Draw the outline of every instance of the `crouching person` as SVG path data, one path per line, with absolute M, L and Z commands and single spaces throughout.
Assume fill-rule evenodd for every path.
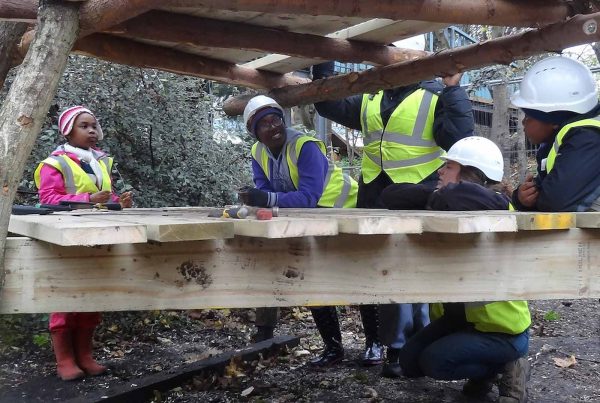
M 498 385 L 501 403 L 526 402 L 526 384 L 529 372 L 527 357 L 529 338 L 528 330 L 531 322 L 527 301 L 492 301 L 479 302 L 432 304 L 430 313 L 432 322 L 412 337 L 398 352 L 396 373 L 408 377 L 428 376 L 440 380 L 469 379 L 462 389 L 465 394 L 479 397 L 489 393 L 500 374 Z M 445 157 L 446 163 L 439 170 L 439 179 L 437 189 L 433 191 L 421 184 L 397 184 L 387 187 L 382 194 L 383 201 L 389 209 L 424 209 L 454 211 L 485 210 L 507 210 L 512 208 L 509 201 L 509 189 L 501 183 L 503 176 L 503 155 L 494 143 L 484 137 L 469 137 L 458 141 L 450 149 Z

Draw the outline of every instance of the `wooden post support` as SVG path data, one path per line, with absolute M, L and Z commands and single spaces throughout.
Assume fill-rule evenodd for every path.
M 4 55 L 0 59 L 0 87 L 1 89 L 12 64 L 11 60 L 16 51 L 17 44 L 26 30 L 28 24 L 24 22 L 12 21 L 0 21 L 0 55 Z
M 543 28 L 459 48 L 445 50 L 434 55 L 413 61 L 399 63 L 383 67 L 373 68 L 360 73 L 352 73 L 306 84 L 272 90 L 268 95 L 275 98 L 282 107 L 313 103 L 325 100 L 341 99 L 351 95 L 366 93 L 375 93 L 382 89 L 387 89 L 410 84 L 437 76 L 442 76 L 494 64 L 508 64 L 517 59 L 521 59 L 544 52 L 559 51 L 568 47 L 600 40 L 600 13 L 585 15 L 578 15 L 568 21 L 550 25 Z M 225 103 L 223 109 L 228 115 L 240 115 L 245 104 L 231 101 Z M 233 104 L 239 109 L 232 109 Z
M 0 200 L 0 251 L 1 255 L 0 274 L 0 293 L 4 277 L 4 254 L 6 239 L 12 204 L 28 157 L 34 145 L 67 62 L 68 55 L 77 36 L 79 24 L 78 15 L 79 3 L 68 3 L 55 0 L 41 0 L 38 16 L 38 32 L 13 84 L 0 110 L 0 179 L 1 183 Z
M 511 148 L 510 146 L 509 125 L 509 103 L 506 83 L 493 86 L 492 90 L 493 104 L 493 109 L 491 133 L 491 140 L 495 142 L 502 151 L 504 159 L 504 176 L 510 175 L 510 162 L 511 160 L 509 152 Z

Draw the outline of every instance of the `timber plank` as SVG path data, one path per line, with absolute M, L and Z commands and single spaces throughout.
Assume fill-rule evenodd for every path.
M 334 217 L 338 224 L 338 229 L 339 233 L 366 235 L 387 234 L 417 234 L 423 232 L 422 220 L 418 217 L 404 217 L 390 216 L 386 217 L 376 216 L 347 216 L 339 215 Z
M 200 240 L 231 238 L 234 236 L 234 224 L 230 222 L 212 220 L 207 218 L 196 218 L 192 214 L 175 216 L 167 215 L 137 215 L 129 214 L 125 215 L 113 214 L 107 214 L 102 217 L 107 221 L 134 223 L 140 224 L 146 227 L 148 241 L 149 240 L 160 242 L 170 242 Z
M 441 214 L 424 214 L 422 217 L 424 232 L 451 233 L 461 234 L 470 233 L 514 232 L 518 230 L 517 221 L 514 216 L 505 214 L 476 216 L 477 215 Z
M 576 226 L 576 214 L 567 212 L 565 213 L 554 213 L 532 212 L 517 212 L 516 216 L 519 227 L 519 230 L 555 230 L 575 228 Z
M 221 220 L 232 220 L 235 227 L 235 234 L 244 236 L 275 239 L 282 238 L 290 238 L 316 236 L 330 236 L 338 234 L 338 225 L 336 220 L 328 218 L 303 218 L 281 217 L 274 217 L 270 220 L 258 220 L 250 218 L 244 219 L 218 219 Z
M 580 212 L 575 214 L 576 218 L 576 226 L 579 228 L 600 228 L 600 212 Z
M 52 311 L 72 311 L 74 304 L 82 311 L 229 308 L 237 307 L 345 305 L 351 304 L 476 301 L 529 299 L 600 298 L 600 235 L 596 230 L 572 229 L 568 231 L 530 231 L 463 234 L 436 233 L 377 235 L 347 235 L 277 239 L 238 237 L 232 239 L 154 244 L 124 244 L 96 247 L 63 247 L 29 239 L 8 239 L 5 266 L 7 271 L 6 282 L 0 297 L 0 313 L 40 313 Z
M 123 222 L 119 223 L 106 221 L 106 220 L 65 215 L 11 215 L 9 226 L 9 231 L 13 233 L 63 246 L 86 246 L 131 243 L 147 243 L 147 233 L 144 225 Z

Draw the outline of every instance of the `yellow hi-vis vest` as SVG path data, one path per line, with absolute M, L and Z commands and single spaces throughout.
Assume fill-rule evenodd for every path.
M 439 157 L 445 153 L 436 143 L 433 136 L 433 125 L 435 108 L 438 100 L 438 96 L 423 89 L 417 89 L 400 103 L 392 113 L 385 128 L 381 115 L 381 100 L 385 92 L 381 91 L 374 95 L 364 94 L 361 109 L 361 122 L 364 146 L 361 171 L 364 183 L 370 183 L 384 170 L 394 183 L 418 183 L 438 169 L 444 163 Z
M 47 158 L 39 164 L 34 174 L 35 183 L 39 190 L 40 182 L 40 173 L 42 168 L 45 164 L 51 166 L 59 171 L 64 178 L 66 193 L 71 194 L 94 193 L 101 191 L 112 191 L 110 171 L 112 170 L 113 158 L 106 156 L 98 160 L 101 168 L 103 177 L 101 189 L 98 188 L 96 184 L 81 167 L 78 163 L 73 160 L 66 154 L 61 155 L 54 155 Z
M 548 155 L 546 161 L 546 172 L 550 173 L 555 163 L 556 158 L 558 154 L 558 151 L 562 143 L 565 136 L 569 130 L 575 127 L 580 127 L 585 126 L 594 127 L 600 129 L 600 117 L 589 119 L 584 119 L 570 123 L 561 128 L 561 129 L 557 134 L 553 144 L 553 146 Z
M 320 207 L 352 208 L 356 207 L 358 189 L 358 185 L 356 181 L 331 162 L 329 162 L 328 170 L 323 188 L 323 192 L 317 204 Z M 296 136 L 292 141 L 286 143 L 285 149 L 281 152 L 285 152 L 287 165 L 293 185 L 298 189 L 299 179 L 299 175 L 297 163 L 303 145 L 308 142 L 316 142 L 324 156 L 326 153 L 325 145 L 320 141 L 312 137 L 304 135 Z M 269 158 L 266 145 L 256 141 L 252 148 L 252 156 L 261 167 L 267 178 L 270 180 L 269 163 Z
M 527 329 L 531 323 L 531 319 L 527 301 L 495 301 L 491 302 L 472 302 L 464 303 L 467 322 L 472 323 L 475 329 L 482 332 L 495 332 L 515 335 L 521 333 Z M 442 303 L 430 304 L 430 315 L 432 321 L 443 316 L 444 312 Z

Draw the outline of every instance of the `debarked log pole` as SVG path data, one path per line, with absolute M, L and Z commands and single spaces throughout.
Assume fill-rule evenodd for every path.
M 385 18 L 395 20 L 418 20 L 444 23 L 513 26 L 527 27 L 544 25 L 563 20 L 572 14 L 572 10 L 567 1 L 557 0 L 531 0 L 525 1 L 503 0 L 410 0 L 394 1 L 364 0 L 327 1 L 319 0 L 162 0 L 164 7 L 183 7 L 206 6 L 216 9 L 224 9 L 234 11 L 249 11 L 282 14 L 326 15 L 350 17 L 377 18 Z M 570 2 L 581 3 L 581 1 Z
M 408 62 L 404 62 L 360 72 L 356 72 L 296 86 L 273 89 L 267 94 L 274 98 L 284 107 L 314 103 L 319 101 L 340 99 L 352 95 L 366 93 L 375 93 L 382 89 L 387 89 L 410 84 L 437 76 L 443 76 L 495 64 L 508 64 L 515 60 L 546 52 L 559 52 L 568 47 L 593 42 L 600 40 L 600 13 L 585 15 L 578 15 L 565 22 L 557 23 L 538 29 L 531 30 L 526 32 L 455 49 L 446 50 L 431 56 Z M 240 115 L 245 105 L 238 101 L 228 100 L 224 105 L 224 111 L 229 115 Z
M 289 74 L 284 75 L 240 66 L 236 64 L 182 52 L 172 49 L 145 44 L 131 40 L 104 34 L 93 34 L 78 41 L 74 46 L 75 53 L 98 58 L 108 61 L 126 65 L 144 68 L 152 68 L 182 74 L 195 76 L 256 89 L 265 89 L 296 85 L 307 82 L 307 79 Z
M 291 32 L 281 29 L 251 25 L 246 23 L 222 21 L 159 11 L 152 11 L 105 30 L 106 33 L 144 40 L 161 41 L 176 43 L 181 43 L 220 48 L 230 48 L 282 54 L 298 57 L 359 63 L 366 62 L 377 65 L 387 65 L 403 61 L 412 60 L 427 56 L 430 52 L 408 49 L 401 49 L 389 46 L 366 42 L 325 37 L 318 35 Z
M 0 201 L 0 293 L 4 277 L 4 253 L 12 204 L 28 158 L 33 148 L 66 65 L 68 56 L 77 37 L 79 24 L 78 13 L 79 4 L 53 0 L 41 0 L 38 16 L 38 32 L 10 89 L 0 109 L 0 182 L 1 186 Z

